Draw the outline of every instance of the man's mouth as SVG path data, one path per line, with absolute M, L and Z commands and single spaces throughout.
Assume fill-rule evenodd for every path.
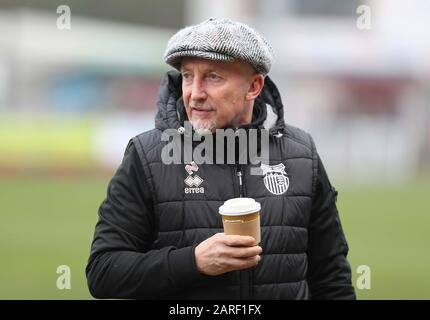
M 215 110 L 212 109 L 196 107 L 193 107 L 192 110 L 193 113 L 197 115 L 206 115 Z

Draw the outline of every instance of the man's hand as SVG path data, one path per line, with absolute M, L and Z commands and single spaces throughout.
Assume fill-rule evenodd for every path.
M 200 272 L 207 275 L 219 275 L 231 271 L 245 269 L 256 266 L 261 259 L 260 255 L 262 251 L 262 248 L 256 244 L 256 240 L 252 237 L 248 236 L 230 235 L 226 235 L 223 233 L 217 233 L 199 244 L 195 249 L 195 254 L 197 267 Z

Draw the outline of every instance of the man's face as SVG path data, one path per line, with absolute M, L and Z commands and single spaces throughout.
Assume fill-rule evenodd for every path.
M 183 99 L 188 118 L 198 134 L 208 134 L 218 128 L 235 127 L 251 122 L 253 102 L 261 90 L 264 83 L 264 79 L 262 75 L 257 74 L 251 66 L 244 62 L 236 61 L 232 62 L 214 61 L 198 58 L 184 58 L 181 66 Z

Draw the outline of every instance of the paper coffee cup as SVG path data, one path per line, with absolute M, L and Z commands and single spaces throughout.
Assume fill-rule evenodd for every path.
M 219 212 L 222 216 L 223 225 L 225 234 L 230 235 L 236 235 L 251 236 L 255 238 L 258 244 L 261 240 L 260 229 L 260 215 L 261 205 L 252 198 L 234 198 L 229 200 L 228 200 L 219 208 Z

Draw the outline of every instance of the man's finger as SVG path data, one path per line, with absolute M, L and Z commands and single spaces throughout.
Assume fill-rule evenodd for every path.
M 248 247 L 234 247 L 230 246 L 226 248 L 227 252 L 227 255 L 234 258 L 244 258 L 253 257 L 258 255 L 262 253 L 262 248 L 258 246 Z
M 228 264 L 229 264 L 231 270 L 240 270 L 250 268 L 256 266 L 261 259 L 261 257 L 259 256 L 252 256 L 254 257 L 242 258 L 232 258 L 228 260 Z
M 255 239 L 254 238 L 250 236 L 230 235 L 225 235 L 222 239 L 225 244 L 229 246 L 244 246 L 248 247 L 250 246 L 254 246 L 257 244 Z

